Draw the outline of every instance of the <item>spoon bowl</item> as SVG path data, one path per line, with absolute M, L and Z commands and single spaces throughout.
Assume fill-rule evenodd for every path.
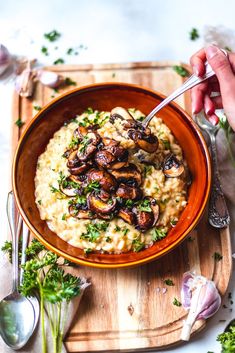
M 21 295 L 17 292 L 13 292 L 3 299 L 0 303 L 0 333 L 4 341 L 7 345 L 15 350 L 22 348 L 28 341 L 31 336 L 33 328 L 34 322 L 34 316 L 35 316 L 33 307 L 30 301 L 26 298 Z
M 12 238 L 12 256 L 13 278 L 12 292 L 0 301 L 0 333 L 5 343 L 10 347 L 15 350 L 22 348 L 27 343 L 33 332 L 35 327 L 35 321 L 36 319 L 33 304 L 29 299 L 21 295 L 18 291 L 19 274 L 18 267 L 18 244 L 22 223 L 22 219 L 20 216 L 17 227 L 17 231 L 15 228 L 15 213 L 13 192 L 8 193 L 7 206 L 7 212 Z

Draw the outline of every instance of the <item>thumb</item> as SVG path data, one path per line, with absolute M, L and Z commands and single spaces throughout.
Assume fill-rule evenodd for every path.
M 221 89 L 221 90 L 226 89 L 230 89 L 231 87 L 231 83 L 234 87 L 235 81 L 234 74 L 233 72 L 228 58 L 218 47 L 214 46 L 210 46 L 206 48 L 206 56 L 208 61 L 216 75 L 218 79 Z

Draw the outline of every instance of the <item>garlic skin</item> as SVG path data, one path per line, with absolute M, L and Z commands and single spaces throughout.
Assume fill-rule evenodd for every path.
M 8 50 L 4 45 L 0 44 L 0 76 L 5 72 L 12 62 L 12 59 L 10 54 Z
M 187 272 L 183 274 L 183 279 L 181 291 L 181 298 L 182 304 L 185 309 L 189 311 L 188 317 L 184 323 L 181 335 L 181 339 L 185 341 L 189 340 L 192 327 L 196 320 L 209 318 L 217 312 L 221 304 L 221 298 L 219 293 L 216 287 L 214 282 L 210 280 L 203 276 L 195 275 L 191 272 Z
M 64 78 L 60 75 L 56 74 L 55 72 L 43 70 L 41 70 L 37 72 L 37 77 L 40 82 L 44 85 L 51 88 L 55 88 L 59 87 L 63 82 L 64 84 Z
M 15 84 L 15 89 L 20 96 L 25 97 L 30 97 L 33 95 L 34 85 L 35 72 L 32 71 L 30 61 L 28 61 L 27 68 L 23 70 L 21 74 L 16 77 Z

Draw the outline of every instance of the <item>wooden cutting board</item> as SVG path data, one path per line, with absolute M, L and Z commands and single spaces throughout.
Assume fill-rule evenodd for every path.
M 221 294 L 224 295 L 227 288 L 231 272 L 231 251 L 230 236 L 228 228 L 220 231 L 209 226 L 206 213 L 195 231 L 179 246 L 173 251 L 156 261 L 136 268 L 113 270 L 108 270 L 80 267 L 77 271 L 79 275 L 89 278 L 92 284 L 85 294 L 71 328 L 66 338 L 66 346 L 69 352 L 100 352 L 157 350 L 180 342 L 180 335 L 183 321 L 187 315 L 183 308 L 173 305 L 174 298 L 180 299 L 180 293 L 181 281 L 183 273 L 190 270 L 214 280 Z M 73 80 L 80 86 L 98 82 L 122 82 L 135 83 L 158 91 L 166 95 L 181 85 L 184 79 L 172 69 L 172 65 L 180 65 L 180 63 L 164 62 L 144 62 L 140 63 L 69 66 L 55 66 L 47 68 Z M 13 114 L 13 151 L 17 144 L 17 142 L 27 123 L 37 113 L 35 106 L 43 106 L 60 93 L 72 87 L 66 87 L 56 92 L 37 83 L 33 99 L 20 98 L 17 94 L 14 94 Z M 177 102 L 190 113 L 189 94 L 177 98 Z M 196 323 L 193 329 L 194 333 L 201 330 L 207 323 L 202 320 Z M 25 124 L 20 130 L 14 123 L 20 117 Z M 219 261 L 215 261 L 213 255 L 216 251 L 224 257 Z M 171 279 L 175 285 L 169 287 L 163 282 L 167 279 Z

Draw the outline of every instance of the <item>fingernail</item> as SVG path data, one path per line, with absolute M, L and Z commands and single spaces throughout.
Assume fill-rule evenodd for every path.
M 214 114 L 210 116 L 209 115 L 208 119 L 211 123 L 212 125 L 216 126 L 218 124 L 219 120 L 217 116 L 217 115 Z
M 213 45 L 211 45 L 206 48 L 206 53 L 207 59 L 212 59 L 219 51 L 219 49 L 215 46 Z
M 212 115 L 214 113 L 214 109 L 213 108 L 209 108 L 205 110 L 207 115 Z
M 193 71 L 196 76 L 199 76 L 199 69 L 195 66 L 193 66 Z

